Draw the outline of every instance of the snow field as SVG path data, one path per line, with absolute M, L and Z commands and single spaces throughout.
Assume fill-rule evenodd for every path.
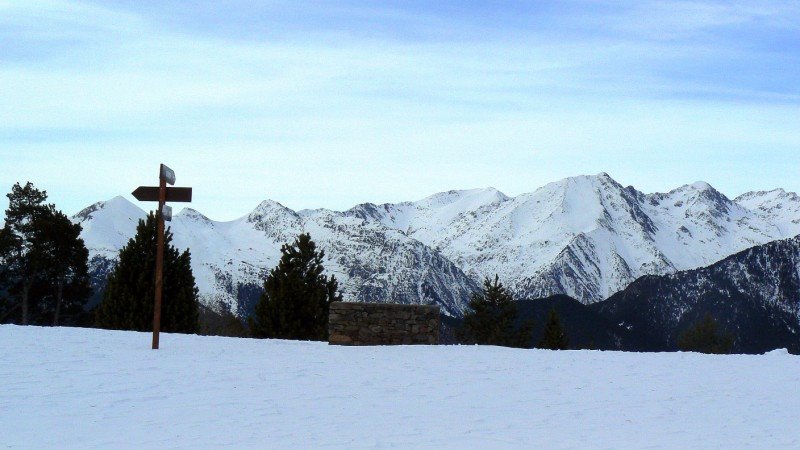
M 800 409 L 800 358 L 780 352 L 757 356 L 716 356 L 682 353 L 647 354 L 582 351 L 557 352 L 470 346 L 406 347 L 333 347 L 323 343 L 242 339 L 161 334 L 162 350 L 149 350 L 150 334 L 83 329 L 0 326 L 0 448 L 218 448 L 222 446 L 253 448 L 325 447 L 548 448 L 800 448 L 797 414 Z

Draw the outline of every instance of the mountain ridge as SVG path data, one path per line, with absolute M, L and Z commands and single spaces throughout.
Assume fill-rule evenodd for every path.
M 582 175 L 550 183 L 532 192 L 511 197 L 493 188 L 454 190 L 431 195 L 418 201 L 380 204 L 363 203 L 343 211 L 320 209 L 295 211 L 273 200 L 264 200 L 252 212 L 231 221 L 217 222 L 190 208 L 184 208 L 170 224 L 177 247 L 191 248 L 198 285 L 207 304 L 245 315 L 256 299 L 241 295 L 241 291 L 256 292 L 268 270 L 277 263 L 281 245 L 308 231 L 326 253 L 326 267 L 338 278 L 348 300 L 441 304 L 448 315 L 460 316 L 472 291 L 478 288 L 483 278 L 498 274 L 519 298 L 540 298 L 563 293 L 588 304 L 603 300 L 644 275 L 661 275 L 709 265 L 743 249 L 800 233 L 800 196 L 782 191 L 753 191 L 731 200 L 704 181 L 684 185 L 665 193 L 644 194 L 631 186 L 624 187 L 605 173 L 592 176 Z M 94 204 L 72 217 L 85 227 L 83 235 L 95 266 L 108 268 L 119 249 L 132 235 L 144 211 L 120 196 Z
M 734 336 L 734 352 L 758 353 L 784 347 L 796 352 L 800 350 L 800 235 L 789 239 L 774 241 L 744 250 L 707 267 L 668 274 L 644 276 L 604 301 L 593 304 L 589 307 L 630 330 L 650 335 L 666 349 L 676 349 L 679 334 L 701 320 L 707 314 L 711 314 L 720 324 L 723 331 Z

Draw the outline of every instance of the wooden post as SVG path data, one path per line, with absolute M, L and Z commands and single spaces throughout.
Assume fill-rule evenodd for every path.
M 159 349 L 159 337 L 161 321 L 161 317 L 163 278 L 164 236 L 165 227 L 163 213 L 163 208 L 166 201 L 166 180 L 160 175 L 158 208 L 156 216 L 157 220 L 157 237 L 155 283 L 155 294 L 153 324 L 153 332 L 152 349 Z M 163 169 L 160 169 L 160 174 L 163 173 Z
M 175 174 L 173 170 L 161 163 L 159 174 L 159 186 L 140 186 L 131 193 L 138 201 L 158 201 L 158 206 L 156 217 L 157 222 L 155 284 L 155 293 L 153 317 L 153 330 L 152 349 L 159 349 L 159 336 L 161 321 L 163 282 L 164 250 L 165 242 L 165 220 L 171 220 L 171 212 L 166 218 L 164 214 L 166 202 L 191 202 L 192 196 L 192 187 L 167 187 L 167 184 L 174 185 L 175 181 Z

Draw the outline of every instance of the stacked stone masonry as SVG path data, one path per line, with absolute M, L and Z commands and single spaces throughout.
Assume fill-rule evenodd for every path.
M 436 306 L 365 303 L 335 302 L 330 305 L 329 324 L 329 344 L 338 345 L 406 345 L 419 344 L 436 345 L 439 341 L 439 322 L 440 308 Z

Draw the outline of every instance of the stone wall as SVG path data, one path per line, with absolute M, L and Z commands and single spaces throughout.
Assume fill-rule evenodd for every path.
M 439 306 L 368 303 L 335 302 L 330 305 L 329 328 L 329 343 L 336 345 L 398 345 L 421 344 L 436 345 L 439 341 Z

